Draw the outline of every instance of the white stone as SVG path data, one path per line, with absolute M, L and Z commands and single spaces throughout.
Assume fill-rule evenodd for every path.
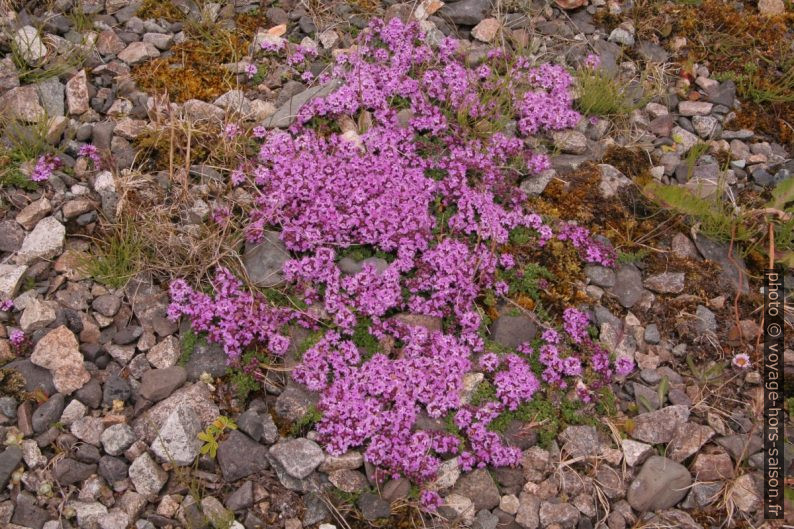
M 58 220 L 53 217 L 46 217 L 37 223 L 33 231 L 26 236 L 16 258 L 18 264 L 28 264 L 38 259 L 50 259 L 62 253 L 66 233 L 66 229 Z
M 14 44 L 18 52 L 25 62 L 32 66 L 38 65 L 42 59 L 46 57 L 47 53 L 47 49 L 42 40 L 37 29 L 29 25 L 21 28 L 14 34 Z

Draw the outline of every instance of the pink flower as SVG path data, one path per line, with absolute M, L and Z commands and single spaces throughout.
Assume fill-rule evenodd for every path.
M 30 178 L 33 182 L 42 182 L 48 180 L 52 175 L 54 171 L 62 165 L 62 161 L 56 156 L 52 154 L 46 154 L 39 157 Z
M 749 355 L 743 353 L 739 353 L 734 356 L 732 360 L 732 364 L 736 367 L 742 369 L 749 369 L 752 364 Z

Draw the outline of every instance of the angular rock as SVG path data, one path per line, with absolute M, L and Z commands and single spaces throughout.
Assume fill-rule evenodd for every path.
M 502 345 L 512 349 L 523 343 L 531 341 L 537 333 L 537 327 L 535 323 L 526 316 L 520 315 L 501 314 L 493 324 L 491 330 L 492 339 Z
M 471 34 L 477 41 L 488 43 L 493 41 L 501 28 L 501 26 L 498 20 L 494 18 L 487 18 L 478 23 L 472 30 Z
M 560 440 L 561 447 L 574 458 L 593 456 L 600 454 L 600 441 L 596 429 L 591 426 L 569 426 L 561 433 Z
M 100 440 L 104 449 L 107 454 L 114 456 L 120 455 L 136 441 L 137 437 L 130 426 L 122 423 L 123 424 L 115 424 L 110 426 L 102 432 Z
M 169 396 L 187 380 L 187 371 L 181 366 L 173 366 L 165 369 L 154 369 L 146 371 L 142 377 L 139 389 L 139 394 L 144 398 L 153 402 L 161 401 Z
M 82 482 L 97 471 L 97 465 L 91 464 L 85 464 L 69 458 L 65 458 L 56 462 L 53 468 L 53 475 L 58 482 L 63 486 L 69 485 Z
M 692 478 L 688 470 L 683 466 L 669 459 L 659 456 L 652 456 L 646 462 L 628 489 L 627 500 L 634 509 L 641 512 L 652 511 L 669 508 L 675 505 L 685 497 L 692 482 Z
M 552 133 L 552 137 L 555 147 L 564 153 L 581 155 L 585 153 L 588 148 L 588 144 L 586 136 L 581 132 L 574 130 L 566 130 L 564 131 L 557 131 Z
M 47 302 L 37 299 L 32 299 L 26 306 L 20 319 L 20 326 L 25 333 L 29 334 L 47 327 L 56 320 L 55 303 Z
M 601 180 L 599 186 L 599 190 L 603 198 L 610 198 L 616 195 L 620 188 L 621 188 L 632 183 L 630 179 L 612 165 L 606 164 L 598 164 L 598 169 L 601 175 Z
M 104 430 L 104 425 L 101 419 L 96 417 L 86 416 L 74 421 L 70 428 L 70 432 L 77 438 L 86 443 L 97 446 L 101 441 L 101 435 Z
M 308 102 L 316 98 L 324 97 L 332 93 L 341 85 L 341 81 L 334 79 L 322 85 L 309 88 L 292 97 L 285 103 L 271 116 L 264 122 L 264 126 L 268 128 L 285 128 L 291 125 L 294 121 L 301 107 Z
M 45 110 L 39 103 L 38 94 L 34 85 L 26 85 L 13 88 L 4 94 L 0 96 L 0 114 L 19 121 L 30 123 L 39 123 L 46 115 Z
M 148 443 L 153 443 L 160 429 L 170 414 L 179 407 L 185 404 L 191 407 L 199 417 L 203 425 L 207 424 L 217 418 L 220 412 L 217 406 L 213 401 L 207 384 L 197 383 L 179 389 L 168 398 L 158 403 L 133 421 L 133 428 L 137 435 Z
M 270 448 L 270 455 L 280 464 L 289 475 L 297 479 L 303 479 L 307 477 L 324 461 L 325 457 L 321 448 L 314 442 L 304 438 L 293 439 L 275 445 Z
M 22 452 L 19 446 L 11 445 L 6 448 L 0 455 L 0 490 L 5 490 L 10 478 L 11 474 L 18 468 L 22 461 Z
M 18 264 L 29 264 L 34 261 L 40 259 L 49 259 L 58 255 L 62 252 L 66 231 L 64 226 L 57 220 L 53 217 L 46 217 L 37 223 L 33 231 L 26 236 L 21 249 L 19 251 L 16 259 Z
M 34 432 L 41 433 L 48 429 L 54 423 L 59 419 L 63 411 L 65 404 L 65 400 L 63 394 L 57 393 L 51 397 L 44 403 L 40 405 L 32 415 L 32 423 Z
M 168 478 L 168 474 L 151 458 L 148 453 L 143 453 L 131 464 L 128 471 L 130 479 L 137 492 L 145 496 L 154 495 L 160 491 Z
M 66 100 L 69 114 L 73 116 L 81 115 L 88 111 L 89 107 L 89 95 L 86 71 L 83 69 L 70 78 L 66 85 Z
M 160 369 L 164 369 L 175 365 L 181 354 L 181 349 L 179 341 L 175 336 L 168 336 L 149 350 L 146 354 L 146 358 L 153 367 Z
M 25 527 L 33 529 L 42 529 L 50 516 L 46 510 L 36 505 L 36 500 L 34 496 L 25 492 L 22 492 L 16 495 L 14 513 L 11 519 L 12 523 L 20 527 Z
M 621 446 L 626 464 L 630 466 L 635 466 L 644 462 L 647 457 L 653 453 L 653 447 L 648 444 L 642 443 L 628 439 L 621 440 Z
M 159 57 L 160 53 L 152 43 L 136 41 L 131 43 L 122 51 L 117 54 L 118 59 L 119 59 L 130 65 L 134 65 L 144 61 L 146 59 Z
M 439 10 L 438 14 L 456 24 L 461 25 L 473 26 L 477 24 L 487 16 L 491 10 L 491 4 L 490 0 L 463 0 L 455 2 L 448 2 Z
M 201 443 L 197 435 L 202 431 L 200 418 L 190 406 L 179 406 L 168 416 L 157 437 L 151 446 L 152 452 L 161 460 L 180 466 L 185 466 L 191 464 L 199 454 Z
M 452 492 L 466 497 L 473 500 L 476 512 L 482 509 L 492 509 L 498 506 L 500 501 L 500 496 L 499 491 L 493 479 L 486 469 L 477 469 L 467 474 L 463 475 L 453 487 Z
M 548 527 L 553 524 L 557 524 L 561 527 L 571 529 L 575 528 L 579 518 L 579 510 L 574 506 L 568 503 L 560 503 L 542 502 L 540 506 L 539 513 L 540 522 L 544 527 Z
M 682 462 L 689 457 L 694 454 L 707 442 L 713 437 L 714 431 L 708 426 L 688 422 L 679 426 L 672 440 L 667 449 L 667 456 L 677 462 Z
M 4 264 L 0 264 L 0 298 L 4 300 L 14 298 L 18 290 L 19 284 L 28 267 L 23 265 L 21 266 Z
M 515 519 L 516 523 L 525 529 L 537 529 L 540 525 L 539 510 L 541 501 L 538 497 L 531 493 L 527 492 L 522 492 L 519 498 L 519 507 Z
M 82 387 L 91 378 L 83 363 L 83 357 L 79 350 L 79 345 L 74 335 L 64 324 L 47 334 L 37 342 L 30 360 L 36 365 L 49 370 L 52 374 L 55 387 L 59 392 L 68 395 Z
M 714 106 L 712 103 L 701 101 L 681 101 L 678 106 L 679 113 L 683 116 L 691 117 L 692 116 L 705 116 L 709 114 Z
M 372 521 L 383 518 L 388 518 L 390 515 L 390 506 L 388 502 L 373 494 L 369 493 L 364 493 L 358 499 L 357 504 L 365 520 Z
M 616 296 L 621 305 L 626 308 L 631 308 L 641 299 L 645 290 L 642 284 L 642 279 L 640 271 L 634 265 L 624 265 L 616 272 L 615 285 L 609 291 Z
M 273 287 L 283 283 L 283 276 L 282 272 L 285 262 L 290 259 L 289 253 L 279 238 L 278 232 L 270 231 L 265 231 L 261 242 L 246 251 L 242 258 L 247 273 L 250 279 L 255 285 L 265 287 Z
M 683 291 L 685 284 L 685 274 L 682 272 L 665 272 L 647 278 L 644 282 L 644 286 L 648 289 L 654 292 L 664 294 L 676 294 Z
M 689 414 L 689 408 L 686 406 L 669 406 L 660 410 L 641 414 L 634 418 L 635 426 L 631 433 L 631 437 L 650 444 L 668 443 L 672 440 L 679 426 L 683 424 L 688 420 Z
M 235 430 L 230 433 L 228 438 L 218 445 L 217 459 L 225 481 L 232 482 L 268 468 L 267 449 L 263 446 L 255 442 L 239 431 Z

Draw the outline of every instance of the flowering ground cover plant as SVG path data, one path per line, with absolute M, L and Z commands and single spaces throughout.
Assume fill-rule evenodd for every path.
M 554 239 L 574 247 L 584 262 L 613 266 L 614 251 L 578 225 L 551 221 L 525 209 L 526 196 L 517 186 L 522 178 L 549 168 L 549 158 L 526 148 L 526 136 L 573 127 L 581 117 L 572 107 L 571 76 L 560 65 L 532 65 L 528 59 L 491 51 L 487 65 L 468 66 L 456 40 L 447 37 L 434 49 L 416 26 L 395 18 L 386 23 L 375 20 L 353 48 L 337 56 L 333 71 L 318 78 L 319 83 L 337 82 L 338 89 L 303 106 L 289 130 L 253 131 L 262 142 L 258 157 L 241 165 L 232 175 L 231 185 L 252 186 L 258 197 L 245 233 L 250 241 L 259 241 L 267 230 L 275 228 L 294 257 L 284 265 L 284 277 L 313 312 L 273 305 L 259 292 L 250 293 L 227 269 L 218 270 L 212 295 L 195 290 L 179 279 L 171 284 L 171 318 L 189 317 L 194 329 L 223 346 L 231 362 L 237 362 L 246 351 L 260 346 L 277 359 L 289 351 L 289 325 L 299 325 L 325 333 L 304 353 L 291 377 L 319 395 L 322 418 L 314 427 L 329 454 L 363 447 L 365 458 L 387 476 L 405 476 L 424 486 L 421 500 L 430 509 L 441 503 L 431 484 L 443 458 L 456 455 L 461 468 L 516 465 L 522 454 L 488 426 L 498 417 L 530 401 L 542 387 L 571 388 L 586 402 L 598 386 L 634 368 L 630 358 L 613 358 L 590 337 L 588 315 L 573 307 L 567 308 L 559 321 L 538 322 L 544 328 L 537 338 L 508 351 L 490 348 L 482 301 L 486 298 L 511 298 L 524 289 L 530 264 L 505 250 L 512 237 L 540 249 Z M 342 253 L 356 248 L 381 257 L 383 266 L 369 262 L 356 274 L 344 274 L 337 263 Z M 462 397 L 466 375 L 481 372 L 493 396 L 476 403 Z M 309 51 L 266 42 L 265 53 L 287 53 L 300 76 Z M 454 431 L 429 431 L 417 427 L 417 419 L 423 415 L 454 422 Z M 393 316 L 407 313 L 436 319 L 441 325 L 415 326 Z M 359 347 L 353 337 L 363 329 L 378 345 L 373 351 Z M 515 133 L 493 131 L 512 119 Z

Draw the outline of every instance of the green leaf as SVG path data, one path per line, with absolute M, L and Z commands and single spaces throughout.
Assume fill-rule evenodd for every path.
M 789 178 L 779 183 L 772 191 L 772 200 L 768 203 L 768 207 L 775 208 L 775 209 L 784 210 L 787 203 L 794 201 L 794 178 Z

